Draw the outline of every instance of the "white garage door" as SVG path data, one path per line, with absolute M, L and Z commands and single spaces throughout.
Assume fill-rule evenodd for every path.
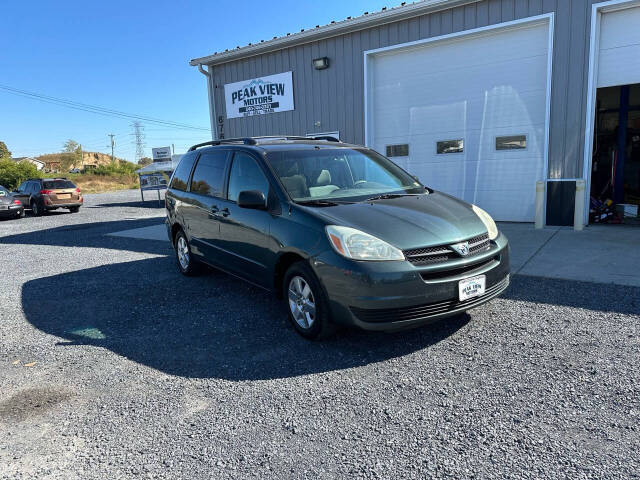
M 640 83 L 640 7 L 636 7 L 603 14 L 600 25 L 600 43 L 597 87 L 604 87 Z
M 514 27 L 493 29 L 481 33 L 392 50 L 373 52 L 368 56 L 367 141 L 372 147 L 419 177 L 423 183 L 478 205 L 487 210 L 499 221 L 534 221 L 535 182 L 544 178 L 546 107 L 547 103 L 548 21 Z

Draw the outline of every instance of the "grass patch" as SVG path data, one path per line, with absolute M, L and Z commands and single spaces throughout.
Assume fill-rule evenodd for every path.
M 63 175 L 72 181 L 81 189 L 83 193 L 102 193 L 112 191 L 127 189 L 139 189 L 139 180 L 137 174 L 113 174 L 109 175 L 88 173 L 90 174 L 73 174 Z

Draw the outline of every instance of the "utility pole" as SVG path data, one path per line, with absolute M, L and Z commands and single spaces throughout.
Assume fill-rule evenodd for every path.
M 113 165 L 114 161 L 114 148 L 115 144 L 114 139 L 115 134 L 108 134 L 109 138 L 110 136 L 111 154 L 111 162 Z
M 84 166 L 83 153 L 82 146 L 83 145 L 79 144 L 80 156 L 80 167 L 83 171 L 84 170 Z
M 175 154 L 175 148 L 173 142 L 172 145 L 172 154 Z
M 144 157 L 144 149 L 145 145 L 144 140 L 144 128 L 141 122 L 136 121 L 132 123 L 134 130 L 136 150 L 136 162 L 140 162 L 140 159 Z

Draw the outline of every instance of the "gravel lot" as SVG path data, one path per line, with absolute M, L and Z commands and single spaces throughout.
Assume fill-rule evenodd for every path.
M 104 236 L 112 232 L 161 223 L 163 212 L 152 203 L 140 204 L 138 191 L 86 196 L 86 204 L 79 214 L 53 213 L 45 217 L 0 222 L 0 260 L 3 291 L 0 300 L 0 478 L 20 479 L 165 478 L 209 479 L 214 478 L 639 478 L 640 473 L 640 288 L 515 276 L 506 295 L 464 316 L 410 332 L 390 334 L 346 331 L 324 342 L 306 342 L 287 325 L 281 305 L 271 295 L 214 270 L 201 277 L 185 279 L 177 273 L 168 243 Z

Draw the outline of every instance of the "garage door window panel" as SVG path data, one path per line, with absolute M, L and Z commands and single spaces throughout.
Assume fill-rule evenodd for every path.
M 497 136 L 495 142 L 495 149 L 498 151 L 502 151 L 523 150 L 527 148 L 527 135 L 510 135 L 508 136 Z
M 446 140 L 438 141 L 436 145 L 437 145 L 437 154 L 441 154 L 464 153 L 464 139 L 457 139 L 455 140 Z

